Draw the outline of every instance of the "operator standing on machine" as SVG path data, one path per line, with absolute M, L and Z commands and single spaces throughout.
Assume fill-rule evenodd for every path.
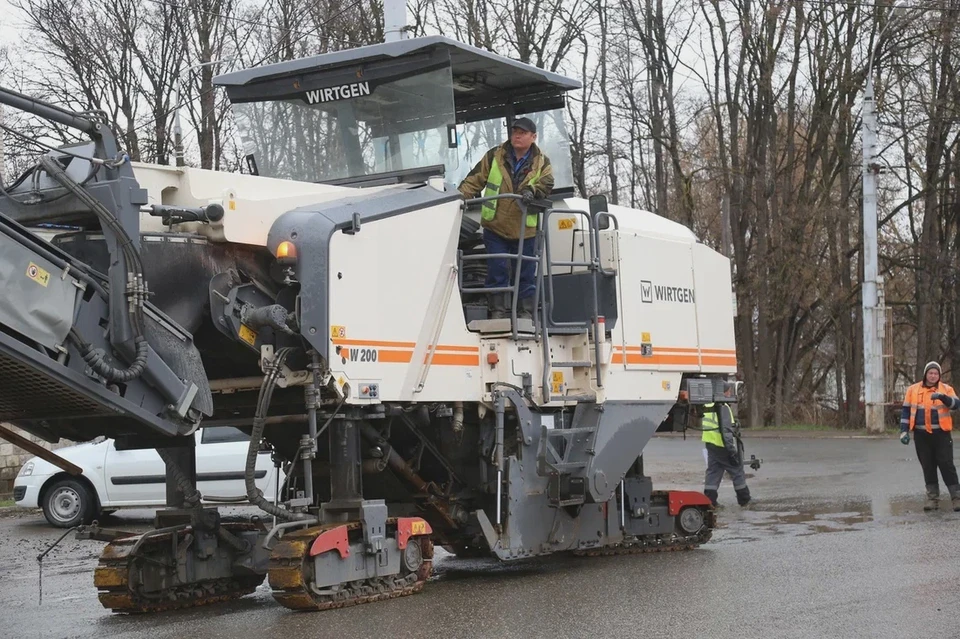
M 460 184 L 458 189 L 465 198 L 481 197 L 489 197 L 509 193 L 521 195 L 523 203 L 528 206 L 536 199 L 546 198 L 552 191 L 554 184 L 552 167 L 549 159 L 536 144 L 538 128 L 530 118 L 522 117 L 513 122 L 510 139 L 500 145 L 489 150 Z M 485 249 L 488 254 L 518 253 L 520 218 L 525 212 L 514 198 L 504 198 L 484 203 L 481 210 L 481 220 Z M 532 319 L 536 304 L 535 291 L 536 264 L 532 261 L 524 261 L 521 268 L 519 290 L 518 317 Z M 512 284 L 510 260 L 505 258 L 488 259 L 485 287 L 506 287 Z M 491 319 L 508 318 L 512 300 L 509 292 L 489 294 L 488 301 Z M 534 256 L 537 215 L 526 213 L 523 243 L 523 255 Z
M 703 441 L 705 445 L 707 457 L 707 467 L 705 476 L 704 493 L 711 501 L 713 505 L 717 506 L 718 492 L 724 473 L 729 474 L 733 482 L 739 506 L 745 506 L 750 502 L 751 498 L 743 465 L 742 452 L 739 443 L 739 427 L 730 405 L 725 403 L 718 404 L 709 403 L 704 405 L 704 412 L 701 424 Z

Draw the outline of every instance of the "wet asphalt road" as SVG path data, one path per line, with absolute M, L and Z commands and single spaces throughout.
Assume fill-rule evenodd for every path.
M 35 512 L 0 514 L 0 635 L 21 638 L 126 637 L 148 639 L 180 638 L 435 637 L 685 637 L 721 638 L 784 637 L 960 637 L 960 514 L 947 509 L 931 514 L 921 512 L 922 477 L 912 449 L 891 440 L 851 439 L 747 439 L 748 452 L 764 459 L 764 466 L 748 480 L 756 500 L 748 509 L 739 509 L 728 481 L 721 488 L 720 526 L 711 542 L 696 551 L 609 558 L 550 557 L 508 565 L 489 560 L 459 560 L 438 550 L 434 576 L 420 595 L 324 613 L 294 613 L 275 605 L 265 587 L 240 600 L 197 609 L 144 616 L 113 615 L 99 607 L 91 573 L 103 544 L 66 539 L 44 562 L 42 606 L 38 602 L 37 554 L 60 535 Z M 698 442 L 659 437 L 648 446 L 646 468 L 658 488 L 699 488 L 704 464 Z M 125 511 L 103 523 L 116 527 L 145 526 L 150 511 Z

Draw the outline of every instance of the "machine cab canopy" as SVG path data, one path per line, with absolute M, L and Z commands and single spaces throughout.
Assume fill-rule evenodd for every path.
M 215 84 L 225 87 L 232 104 L 249 166 L 260 175 L 311 182 L 369 185 L 422 179 L 443 174 L 445 183 L 456 186 L 488 149 L 507 140 L 511 120 L 525 114 L 538 124 L 538 144 L 552 161 L 557 189 L 573 186 L 568 139 L 563 120 L 564 93 L 582 86 L 576 81 L 439 35 L 344 50 L 240 71 L 216 77 Z

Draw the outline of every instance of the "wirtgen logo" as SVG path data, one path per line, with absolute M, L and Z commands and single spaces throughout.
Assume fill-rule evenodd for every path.
M 304 97 L 306 102 L 310 105 L 371 95 L 371 87 L 369 82 L 361 82 L 351 84 L 320 89 L 305 92 Z
M 688 288 L 663 285 L 654 285 L 651 281 L 641 280 L 640 285 L 641 299 L 642 303 L 664 302 L 694 304 L 695 302 L 695 294 L 693 289 Z
M 644 303 L 653 303 L 653 285 L 651 281 L 641 280 L 640 284 L 641 296 L 641 301 Z

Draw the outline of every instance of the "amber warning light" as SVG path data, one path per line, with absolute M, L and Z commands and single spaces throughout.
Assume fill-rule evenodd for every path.
M 297 252 L 296 247 L 291 241 L 283 241 L 277 246 L 276 253 L 276 257 L 281 264 L 294 264 L 297 260 Z

